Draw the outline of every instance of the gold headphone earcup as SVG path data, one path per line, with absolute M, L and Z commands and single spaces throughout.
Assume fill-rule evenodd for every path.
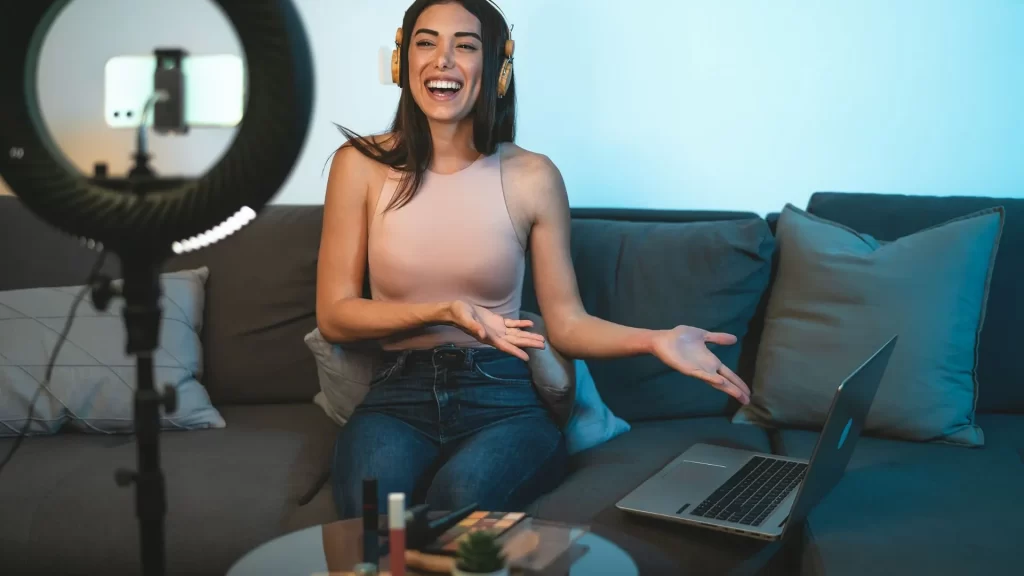
M 400 54 L 399 50 L 394 50 L 392 54 L 391 67 L 392 82 L 400 86 Z
M 401 56 L 400 52 L 403 38 L 403 31 L 402 27 L 398 27 L 396 31 L 395 38 L 396 49 L 392 53 L 391 71 L 393 83 L 401 87 L 400 78 L 400 60 Z
M 500 98 L 504 97 L 507 92 L 511 80 L 512 70 L 512 60 L 506 59 L 500 71 L 498 83 L 498 97 Z

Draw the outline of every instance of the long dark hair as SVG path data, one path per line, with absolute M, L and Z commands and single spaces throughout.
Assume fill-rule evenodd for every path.
M 405 13 L 403 24 L 403 36 L 400 54 L 402 94 L 390 129 L 391 137 L 385 140 L 390 146 L 359 135 L 338 124 L 339 129 L 348 139 L 349 144 L 366 156 L 401 172 L 401 181 L 387 209 L 399 208 L 409 201 L 419 188 L 433 155 L 433 147 L 427 118 L 415 101 L 409 87 L 408 51 L 416 20 L 426 8 L 433 5 L 457 2 L 478 18 L 481 24 L 483 55 L 482 83 L 479 98 L 472 111 L 474 148 L 485 156 L 494 153 L 500 143 L 514 141 L 515 135 L 516 100 L 514 75 L 503 98 L 498 99 L 498 78 L 504 58 L 504 48 L 510 30 L 502 14 L 490 0 L 415 0 Z

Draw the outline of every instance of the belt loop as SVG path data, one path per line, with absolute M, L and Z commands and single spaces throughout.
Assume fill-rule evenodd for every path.
M 467 348 L 464 358 L 464 370 L 471 370 L 474 365 L 474 357 L 476 353 L 476 348 Z
M 405 366 L 407 359 L 410 354 L 410 350 L 402 350 L 398 356 L 397 361 L 396 359 L 395 373 L 401 375 Z

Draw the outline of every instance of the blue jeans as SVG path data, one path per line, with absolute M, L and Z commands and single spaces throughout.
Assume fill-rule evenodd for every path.
M 557 486 L 566 474 L 567 458 L 565 439 L 533 387 L 528 363 L 493 348 L 478 349 L 443 346 L 429 350 L 385 352 L 382 364 L 370 384 L 370 390 L 337 437 L 332 464 L 332 490 L 339 518 L 346 519 L 361 516 L 363 478 L 374 477 L 378 482 L 378 511 L 386 514 L 388 493 L 405 493 L 407 507 L 426 502 L 435 510 L 452 510 L 474 502 L 483 510 L 515 511 L 524 509 L 530 502 Z

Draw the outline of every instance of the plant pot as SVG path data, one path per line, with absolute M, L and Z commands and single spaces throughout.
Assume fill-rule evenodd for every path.
M 452 567 L 451 576 L 509 576 L 510 572 L 507 566 L 496 571 L 487 573 L 467 572 L 459 569 L 457 565 Z

